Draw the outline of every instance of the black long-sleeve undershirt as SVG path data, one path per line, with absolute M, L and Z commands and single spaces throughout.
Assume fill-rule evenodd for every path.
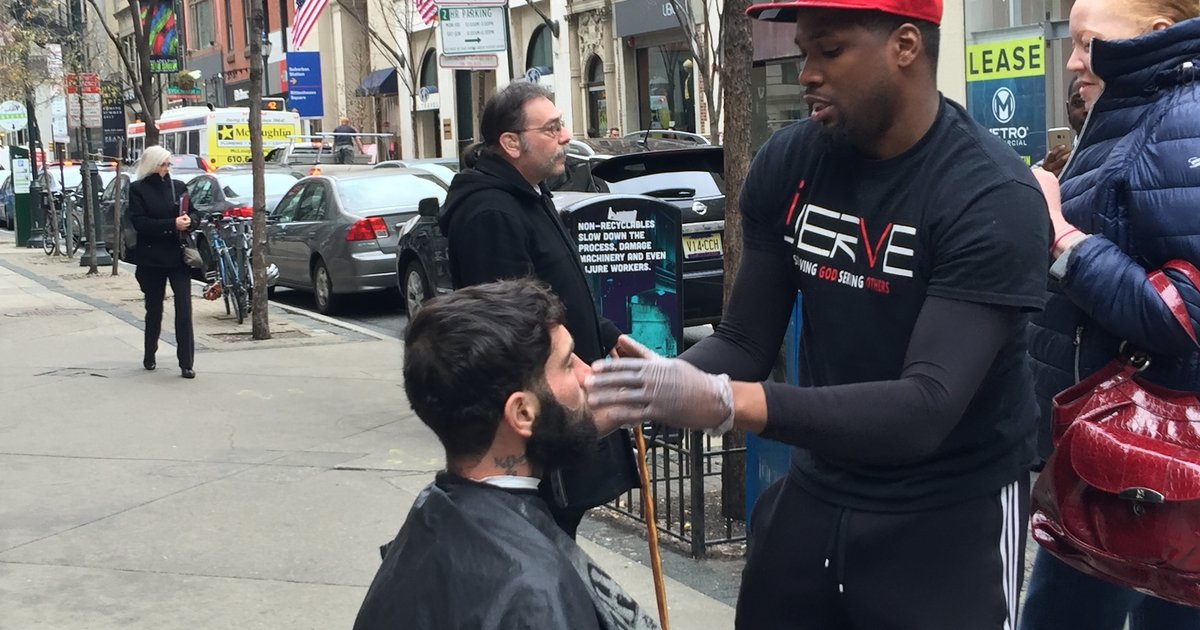
M 800 387 L 764 381 L 768 418 L 762 437 L 806 448 L 819 455 L 869 463 L 903 462 L 927 456 L 939 446 L 959 421 L 1007 338 L 1018 315 L 1015 309 L 928 296 L 916 321 L 899 379 L 819 387 Z M 795 297 L 791 266 L 782 256 L 746 248 L 725 316 L 715 333 L 684 353 L 681 358 L 710 373 L 725 373 L 737 381 L 763 381 L 775 362 Z

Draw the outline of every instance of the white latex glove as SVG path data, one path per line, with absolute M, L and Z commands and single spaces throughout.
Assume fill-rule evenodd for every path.
M 647 421 L 658 422 L 683 429 L 699 429 L 718 434 L 729 430 L 733 423 L 733 396 L 729 376 L 708 374 L 681 360 L 656 358 L 652 359 L 620 359 L 596 362 L 593 366 L 593 373 L 585 383 L 589 405 L 594 409 L 603 409 L 609 421 L 631 424 Z

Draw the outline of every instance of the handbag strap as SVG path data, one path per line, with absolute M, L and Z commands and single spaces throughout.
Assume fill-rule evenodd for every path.
M 1173 315 L 1187 334 L 1194 344 L 1200 345 L 1196 332 L 1191 323 L 1186 304 L 1175 285 L 1163 271 L 1169 269 L 1179 272 L 1194 286 L 1200 289 L 1200 271 L 1189 262 L 1181 259 L 1177 259 L 1166 262 L 1161 269 L 1148 274 L 1148 279 Z

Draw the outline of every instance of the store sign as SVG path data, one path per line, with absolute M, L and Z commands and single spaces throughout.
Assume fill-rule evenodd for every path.
M 1041 36 L 1002 40 L 967 46 L 967 109 L 973 118 L 1010 146 L 1029 164 L 1042 159 L 1046 152 L 1046 138 L 1045 47 L 1044 40 Z
M 675 5 L 675 0 L 621 0 L 613 4 L 614 30 L 618 37 L 625 37 L 653 32 L 680 28 L 680 15 Z M 678 0 L 682 2 L 689 0 Z
M 416 111 L 428 111 L 440 109 L 440 96 L 437 86 L 424 86 L 418 91 Z

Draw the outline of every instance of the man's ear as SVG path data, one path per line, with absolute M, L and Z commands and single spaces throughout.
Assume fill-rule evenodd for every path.
M 500 147 L 510 158 L 515 159 L 520 157 L 521 152 L 519 135 L 513 132 L 506 132 L 500 136 L 499 141 Z
M 523 390 L 512 393 L 505 402 L 504 411 L 502 422 L 514 434 L 527 439 L 532 436 L 534 422 L 540 411 L 540 403 L 533 393 Z
M 890 35 L 890 47 L 894 55 L 896 64 L 902 68 L 909 68 L 915 63 L 924 47 L 924 43 L 920 30 L 914 25 L 910 23 L 905 23 Z

